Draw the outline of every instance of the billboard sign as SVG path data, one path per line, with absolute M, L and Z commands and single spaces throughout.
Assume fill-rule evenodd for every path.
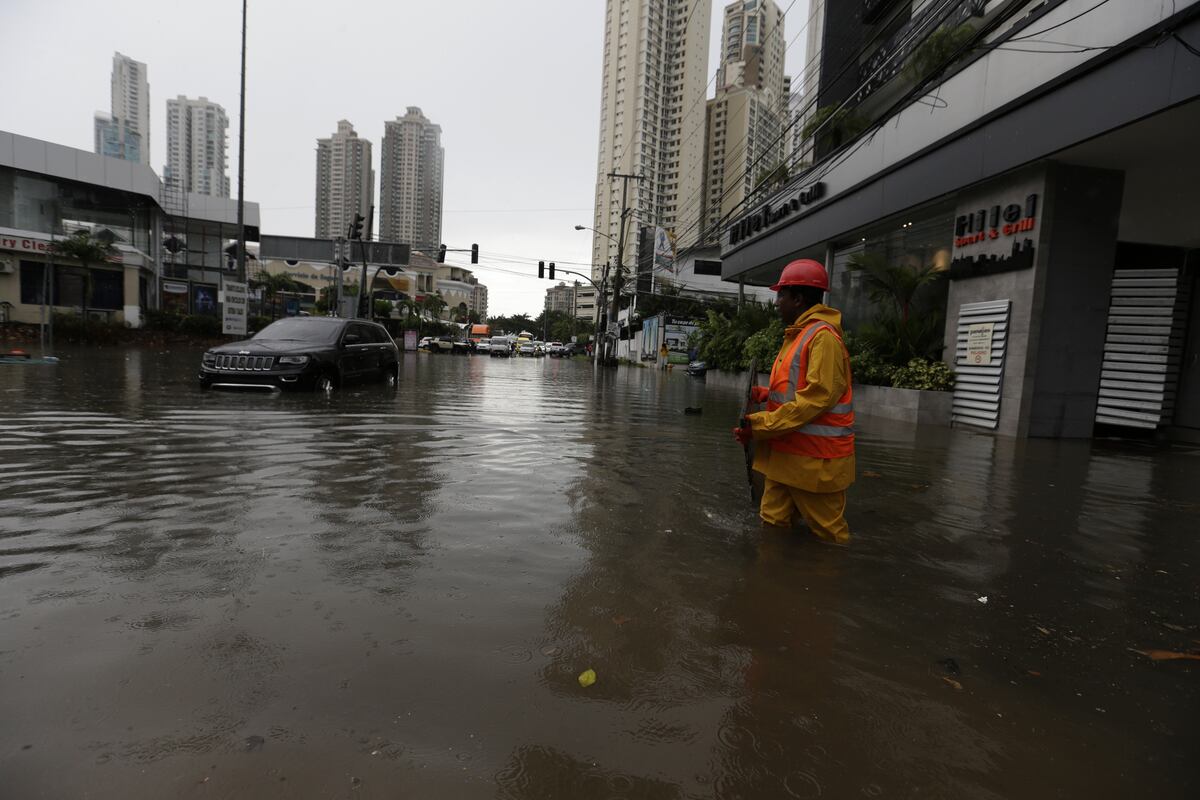
M 243 282 L 223 281 L 222 324 L 223 333 L 244 336 L 247 331 L 247 284 Z

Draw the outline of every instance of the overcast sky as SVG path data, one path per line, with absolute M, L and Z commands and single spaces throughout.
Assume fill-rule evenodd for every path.
M 315 139 L 331 135 L 339 119 L 350 119 L 359 135 L 371 139 L 377 174 L 384 123 L 414 104 L 441 127 L 445 158 L 443 239 L 451 248 L 479 243 L 483 256 L 476 275 L 489 287 L 490 314 L 539 313 L 548 282 L 536 280 L 536 260 L 589 263 L 591 233 L 574 231 L 574 224 L 591 225 L 596 169 L 605 0 L 459 0 L 452 2 L 397 0 L 250 0 L 246 123 L 246 198 L 260 204 L 264 234 L 314 235 Z M 229 117 L 229 175 L 236 196 L 237 125 L 241 2 L 235 0 L 2 0 L 6 40 L 0 51 L 0 74 L 6 75 L 0 129 L 92 151 L 94 111 L 108 111 L 112 55 L 115 50 L 147 64 L 151 99 L 151 166 L 161 175 L 165 157 L 165 102 L 176 95 L 204 96 L 224 106 Z M 790 41 L 803 25 L 809 0 L 795 1 L 784 32 Z M 709 78 L 717 66 L 716 44 L 724 2 L 713 2 Z M 803 65 L 804 35 L 788 51 L 789 75 Z M 468 263 L 467 253 L 447 260 Z

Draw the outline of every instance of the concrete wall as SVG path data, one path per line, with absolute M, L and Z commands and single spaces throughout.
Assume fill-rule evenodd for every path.
M 1045 169 L 1040 167 L 1019 172 L 1005 179 L 994 181 L 972 190 L 960 193 L 955 214 L 969 214 L 976 210 L 1010 202 L 1023 203 L 1029 194 L 1037 194 L 1042 205 L 1038 213 L 1038 224 L 1034 231 L 1021 236 L 1033 239 L 1035 248 L 1035 264 L 1032 268 L 951 281 L 948 293 L 945 340 L 948 344 L 945 359 L 950 366 L 955 366 L 954 348 L 948 345 L 956 341 L 959 310 L 963 304 L 1002 300 L 1012 301 L 1002 387 L 999 422 L 996 433 L 1012 436 L 1026 435 L 1021 423 L 1028 419 L 1028 355 L 1033 321 L 1032 311 L 1036 294 L 1036 277 L 1044 256 L 1043 238 L 1047 213 L 1044 203 L 1045 191 Z M 1011 247 L 1011 238 L 982 244 L 967 251 L 972 255 L 1000 254 Z M 962 249 L 955 248 L 955 257 L 965 253 Z
M 1037 269 L 1037 295 L 1030 349 L 1034 352 L 1027 375 L 1032 385 L 1026 431 L 1027 436 L 1088 438 L 1093 432 L 1122 199 L 1123 176 L 1121 172 L 1051 164 L 1047 176 L 1043 242 Z

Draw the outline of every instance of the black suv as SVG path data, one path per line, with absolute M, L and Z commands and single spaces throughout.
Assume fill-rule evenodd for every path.
M 250 339 L 212 348 L 204 354 L 198 377 L 202 388 L 314 388 L 327 393 L 346 383 L 363 380 L 382 380 L 393 386 L 397 382 L 399 355 L 395 344 L 384 327 L 371 322 L 327 317 L 296 317 L 276 320 Z

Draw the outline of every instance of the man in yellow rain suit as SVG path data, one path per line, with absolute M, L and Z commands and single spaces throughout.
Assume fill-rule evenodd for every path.
M 844 516 L 846 490 L 855 478 L 854 421 L 849 355 L 842 339 L 841 313 L 821 303 L 829 286 L 828 273 L 818 261 L 803 259 L 788 263 L 772 290 L 777 292 L 777 305 L 786 327 L 784 342 L 771 370 L 770 387 L 754 387 L 752 401 L 766 404 L 766 410 L 748 415 L 733 435 L 743 445 L 752 439 L 759 445 L 753 467 L 766 478 L 759 514 L 766 526 L 789 527 L 797 510 L 811 529 L 823 542 L 846 545 L 851 537 Z

